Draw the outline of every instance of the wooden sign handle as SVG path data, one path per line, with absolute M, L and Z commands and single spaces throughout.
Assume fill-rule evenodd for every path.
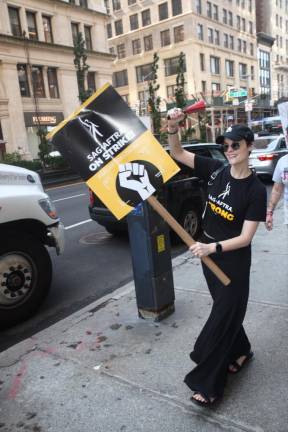
M 195 241 L 185 230 L 171 215 L 152 194 L 147 200 L 152 207 L 167 223 L 177 234 L 184 242 L 189 248 Z M 215 275 L 225 286 L 229 285 L 231 281 L 226 275 L 213 261 L 209 256 L 207 256 L 200 258 L 205 264 Z

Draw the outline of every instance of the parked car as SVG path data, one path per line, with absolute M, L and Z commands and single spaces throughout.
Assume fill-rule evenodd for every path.
M 193 170 L 177 162 L 182 170 L 166 183 L 158 193 L 158 199 L 178 222 L 182 225 L 187 232 L 195 239 L 199 236 L 201 229 L 201 218 L 205 202 L 205 188 L 203 183 L 199 178 L 195 177 Z M 94 193 L 90 189 L 90 199 L 89 210 L 91 218 L 101 225 L 105 227 L 108 232 L 114 234 L 128 230 L 127 229 L 126 217 L 118 221 L 104 205 Z M 223 153 L 221 145 L 210 143 L 199 143 L 187 144 L 183 143 L 183 148 L 188 151 L 193 152 L 196 154 L 213 158 L 226 162 L 226 159 Z M 172 233 L 172 241 L 177 239 L 176 234 Z M 168 148 L 165 149 L 169 152 Z
M 0 328 L 6 328 L 18 323 L 30 317 L 37 309 L 46 297 L 50 287 L 52 276 L 52 267 L 50 255 L 47 250 L 47 246 L 55 248 L 57 254 L 62 253 L 64 248 L 64 227 L 60 221 L 54 206 L 44 191 L 38 173 L 22 168 L 5 164 L 0 164 L 0 235 L 1 239 L 0 246 Z
M 263 129 L 264 131 L 268 131 L 270 133 L 278 134 L 283 133 L 282 125 L 280 116 L 274 116 L 272 117 L 267 117 L 263 118 Z
M 271 179 L 276 165 L 279 158 L 287 154 L 288 153 L 288 149 L 286 145 L 285 137 L 282 135 L 270 135 L 266 136 L 259 136 L 255 138 L 253 149 L 249 158 L 249 164 L 252 169 L 260 176 L 265 177 Z

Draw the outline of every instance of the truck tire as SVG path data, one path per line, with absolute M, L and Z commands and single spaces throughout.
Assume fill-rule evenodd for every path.
M 0 328 L 7 328 L 29 318 L 35 312 L 47 295 L 51 284 L 52 276 L 52 266 L 50 257 L 44 245 L 36 239 L 27 235 L 15 235 L 1 238 L 0 253 Z

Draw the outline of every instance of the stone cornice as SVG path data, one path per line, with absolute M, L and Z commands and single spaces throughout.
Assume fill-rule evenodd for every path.
M 21 37 L 17 37 L 0 33 L 0 42 L 5 42 L 10 45 L 23 46 L 21 47 L 27 46 L 31 48 L 37 48 L 44 49 L 47 51 L 59 51 L 73 54 L 74 47 L 70 46 L 63 45 L 34 40 L 29 39 L 25 39 Z M 87 51 L 88 56 L 98 57 L 102 57 L 113 60 L 115 57 L 115 55 L 109 53 L 96 51 Z

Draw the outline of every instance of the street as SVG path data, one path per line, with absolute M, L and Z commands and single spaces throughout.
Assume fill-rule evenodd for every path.
M 49 250 L 53 264 L 53 279 L 51 289 L 48 297 L 36 315 L 27 321 L 6 331 L 0 332 L 0 351 L 5 349 L 43 329 L 120 287 L 132 279 L 132 270 L 128 236 L 124 235 L 114 237 L 101 226 L 90 220 L 90 216 L 88 211 L 89 197 L 88 189 L 84 183 L 70 185 L 53 188 L 46 190 L 54 203 L 65 227 L 65 253 L 58 257 L 53 249 Z M 173 257 L 185 250 L 185 246 L 181 245 L 173 248 Z

